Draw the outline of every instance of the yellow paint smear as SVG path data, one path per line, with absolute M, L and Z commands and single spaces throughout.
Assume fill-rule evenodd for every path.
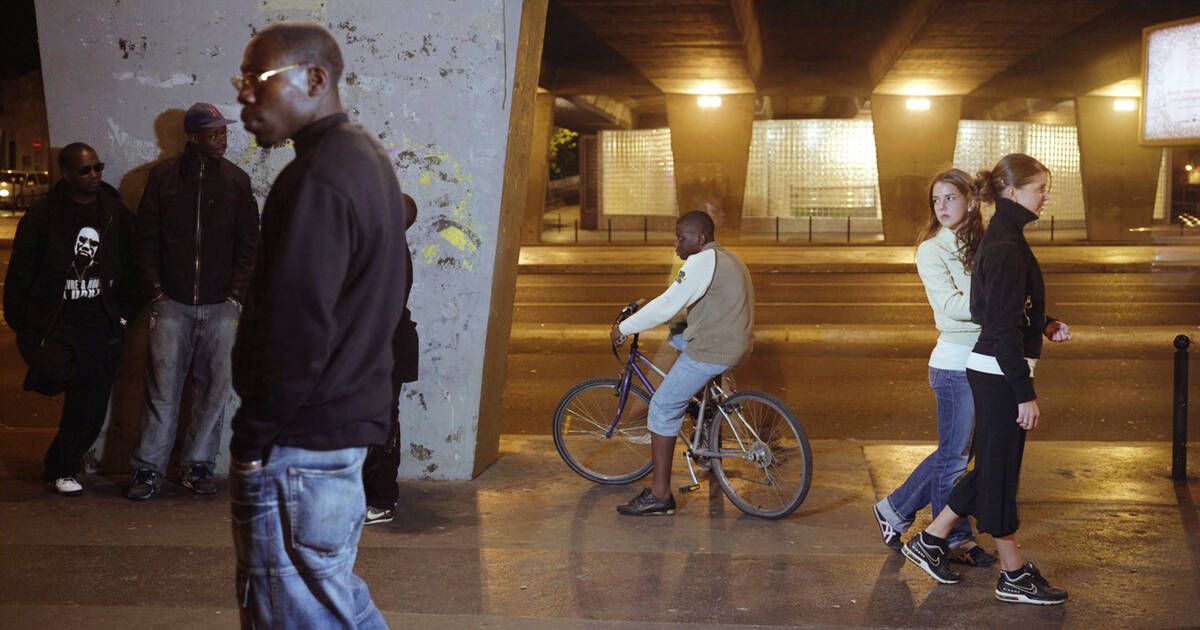
M 438 232 L 441 237 L 460 250 L 474 252 L 477 248 L 473 241 L 460 229 L 454 226 L 449 226 Z
M 434 244 L 429 244 L 420 250 L 426 264 L 433 264 L 437 258 L 438 250 L 437 246 Z

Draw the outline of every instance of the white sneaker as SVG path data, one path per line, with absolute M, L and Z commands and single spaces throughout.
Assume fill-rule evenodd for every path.
M 59 494 L 65 496 L 77 496 L 81 494 L 83 490 L 82 485 L 72 476 L 68 476 L 59 478 L 48 484 Z
M 393 520 L 394 514 L 394 510 L 390 509 L 379 509 L 368 506 L 364 521 L 364 525 L 389 522 Z

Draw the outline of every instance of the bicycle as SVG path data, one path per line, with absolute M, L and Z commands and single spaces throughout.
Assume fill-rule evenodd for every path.
M 686 421 L 679 437 L 686 447 L 685 460 L 693 484 L 678 489 L 683 494 L 700 488 L 693 463 L 709 468 L 730 501 L 746 514 L 771 519 L 783 518 L 794 511 L 805 499 L 812 479 L 812 453 L 807 437 L 795 414 L 778 398 L 759 391 L 726 391 L 719 376 L 710 380 L 690 403 L 687 415 L 694 421 L 690 427 Z M 628 357 L 623 361 L 615 345 L 611 350 L 622 367 L 619 377 L 592 378 L 568 389 L 555 410 L 552 425 L 556 449 L 567 465 L 582 477 L 599 484 L 620 485 L 639 480 L 651 471 L 650 436 L 645 417 L 654 388 L 639 365 L 639 361 L 662 378 L 667 374 L 638 350 L 638 334 L 632 336 Z M 618 322 L 635 313 L 641 301 L 627 305 L 616 318 Z M 643 387 L 631 381 L 635 374 Z

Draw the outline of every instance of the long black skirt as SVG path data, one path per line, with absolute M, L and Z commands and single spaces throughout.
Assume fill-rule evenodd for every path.
M 976 418 L 973 447 L 975 467 L 960 478 L 948 498 L 947 504 L 958 516 L 975 516 L 978 530 L 998 538 L 1015 533 L 1019 526 L 1016 500 L 1026 432 L 1017 422 L 1017 403 L 1011 387 L 1003 376 L 980 372 L 968 369 L 967 376 L 975 402 Z

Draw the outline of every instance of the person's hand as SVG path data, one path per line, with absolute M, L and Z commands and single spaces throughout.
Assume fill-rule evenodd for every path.
M 1071 339 L 1069 328 L 1066 323 L 1059 321 L 1051 321 L 1045 328 L 1043 332 L 1048 339 L 1053 342 L 1064 342 Z
M 619 347 L 623 343 L 625 339 L 625 335 L 620 332 L 619 325 L 614 325 L 610 331 L 610 338 L 611 342 L 614 347 Z
M 1038 425 L 1040 414 L 1036 399 L 1018 404 L 1018 415 L 1016 419 L 1017 424 L 1027 431 L 1035 429 Z

